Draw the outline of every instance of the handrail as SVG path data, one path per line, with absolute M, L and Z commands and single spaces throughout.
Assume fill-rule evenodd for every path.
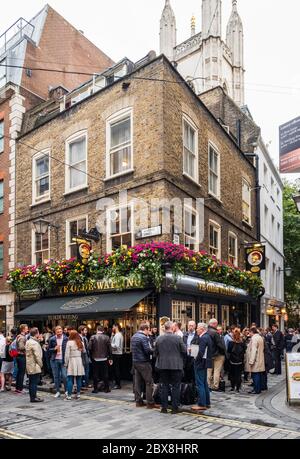
M 0 54 L 2 54 L 8 50 L 12 45 L 9 45 L 10 42 L 19 35 L 20 39 L 24 36 L 24 29 L 31 28 L 31 36 L 34 30 L 34 25 L 29 22 L 22 17 L 21 17 L 11 25 L 5 32 L 0 35 Z M 13 33 L 10 34 L 8 33 L 13 30 Z M 15 31 L 17 27 L 19 30 Z M 28 31 L 27 34 L 29 35 Z

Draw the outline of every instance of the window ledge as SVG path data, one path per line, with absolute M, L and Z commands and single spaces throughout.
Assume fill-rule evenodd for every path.
M 210 198 L 214 199 L 215 200 L 220 204 L 223 205 L 223 201 L 218 197 L 212 193 L 209 192 L 208 194 Z
M 116 174 L 112 176 L 107 177 L 102 181 L 107 182 L 123 176 L 131 174 L 135 172 L 135 169 L 133 168 L 128 170 L 127 170 L 123 172 Z
M 30 208 L 33 208 L 43 204 L 51 202 L 51 198 L 50 198 L 36 202 L 33 202 L 30 206 Z
M 200 188 L 202 188 L 202 187 L 195 179 L 185 172 L 183 172 L 183 176 L 191 181 Z
M 89 187 L 88 186 L 84 186 L 84 187 L 74 189 L 66 191 L 63 195 L 63 196 L 67 196 L 81 191 L 88 190 Z
M 244 225 L 251 229 L 252 231 L 254 227 L 248 222 L 247 222 L 244 220 L 242 220 L 243 225 Z

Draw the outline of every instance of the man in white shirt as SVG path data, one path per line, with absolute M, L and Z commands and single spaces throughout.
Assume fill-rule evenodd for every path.
M 173 333 L 178 336 L 182 338 L 183 338 L 183 332 L 181 330 L 181 323 L 179 322 L 174 322 L 173 327 Z
M 115 385 L 112 389 L 121 389 L 121 364 L 123 353 L 123 345 L 124 341 L 123 334 L 121 333 L 119 325 L 115 324 L 112 329 L 111 345 L 112 349 L 113 365 L 113 370 L 115 381 Z

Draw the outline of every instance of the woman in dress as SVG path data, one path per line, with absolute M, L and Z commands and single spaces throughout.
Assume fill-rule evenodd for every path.
M 75 329 L 70 332 L 69 338 L 66 349 L 65 358 L 65 365 L 67 369 L 67 395 L 66 400 L 71 400 L 72 393 L 74 384 L 74 380 L 76 377 L 77 394 L 75 399 L 80 399 L 80 393 L 82 385 L 82 378 L 85 374 L 84 368 L 82 360 L 83 344 L 79 334 Z

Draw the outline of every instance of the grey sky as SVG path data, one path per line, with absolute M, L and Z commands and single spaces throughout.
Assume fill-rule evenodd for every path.
M 300 115 L 300 80 L 299 35 L 300 0 L 287 0 L 283 2 L 271 0 L 238 0 L 238 8 L 244 24 L 245 42 L 246 100 L 255 120 L 262 128 L 264 138 L 267 143 L 271 140 L 270 151 L 273 158 L 278 164 L 278 126 Z M 151 49 L 159 51 L 159 21 L 165 0 L 95 0 L 85 0 L 83 4 L 69 0 L 51 0 L 49 4 L 76 27 L 84 31 L 86 36 L 116 61 L 125 56 L 134 60 L 141 58 Z M 0 35 L 20 16 L 30 20 L 46 3 L 42 0 L 11 0 L 1 8 L 0 21 Z M 190 37 L 190 18 L 194 14 L 197 20 L 197 33 L 201 27 L 201 0 L 170 0 L 177 18 L 178 43 Z M 231 9 L 231 0 L 223 0 L 223 37 L 226 31 L 226 25 Z

